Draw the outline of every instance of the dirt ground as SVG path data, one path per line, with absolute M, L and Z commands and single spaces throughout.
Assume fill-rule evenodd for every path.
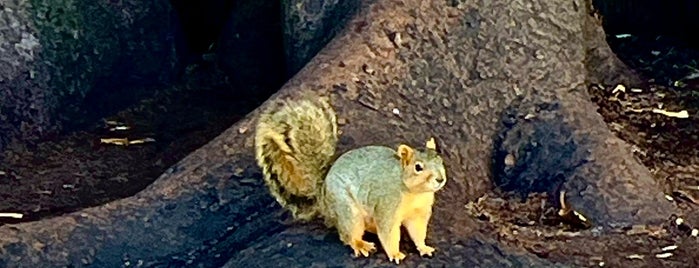
M 0 224 L 36 220 L 98 205 L 135 194 L 150 184 L 169 167 L 219 134 L 261 103 L 260 97 L 241 96 L 234 93 L 224 79 L 209 66 L 190 67 L 191 77 L 166 90 L 155 90 L 152 97 L 101 121 L 86 129 L 58 137 L 52 137 L 34 147 L 12 146 L 0 155 L 0 197 L 0 212 L 22 213 L 23 219 L 0 218 Z M 133 141 L 144 140 L 144 143 L 125 146 L 101 142 L 101 139 L 116 139 L 126 138 Z M 116 130 L 120 127 L 128 127 L 128 130 Z
M 555 211 L 546 211 L 534 202 L 519 204 L 506 202 L 493 194 L 467 206 L 472 215 L 483 221 L 482 232 L 496 235 L 502 242 L 525 249 L 543 258 L 582 266 L 633 267 L 648 266 L 681 267 L 699 267 L 699 247 L 699 238 L 692 236 L 693 223 L 699 223 L 696 204 L 699 200 L 699 84 L 698 52 L 670 39 L 652 37 L 646 38 L 610 36 L 609 42 L 624 61 L 649 79 L 649 84 L 639 87 L 608 85 L 591 85 L 589 90 L 610 128 L 635 146 L 636 155 L 652 170 L 658 180 L 664 183 L 669 202 L 675 202 L 684 214 L 670 217 L 664 226 L 639 226 L 623 229 L 612 235 L 596 236 L 594 231 L 580 232 L 569 225 L 550 220 Z M 194 72 L 193 78 L 175 86 L 175 90 L 155 91 L 153 98 L 107 118 L 87 129 L 59 137 L 54 137 L 32 148 L 13 146 L 1 154 L 0 173 L 0 212 L 15 212 L 25 214 L 23 219 L 0 218 L 0 224 L 36 220 L 101 204 L 137 193 L 152 182 L 167 168 L 223 131 L 260 103 L 261 99 L 251 101 L 245 96 L 234 95 L 223 81 L 205 88 L 197 86 L 201 80 L 214 81 L 206 71 Z M 132 140 L 151 138 L 155 141 L 125 146 L 100 143 L 101 138 L 125 138 Z M 127 131 L 110 130 L 118 125 L 131 127 Z M 687 110 L 687 118 L 678 118 L 682 110 Z M 111 125 L 107 121 L 116 121 L 121 124 Z M 662 247 L 677 245 L 675 249 Z

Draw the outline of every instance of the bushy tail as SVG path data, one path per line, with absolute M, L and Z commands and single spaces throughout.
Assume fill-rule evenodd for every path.
M 280 101 L 269 106 L 258 119 L 255 136 L 256 161 L 262 169 L 265 182 L 271 193 L 280 204 L 291 212 L 295 218 L 302 220 L 309 220 L 318 215 L 320 195 L 324 178 L 334 156 L 337 142 L 337 125 L 335 112 L 325 97 L 318 100 L 305 99 L 298 101 Z

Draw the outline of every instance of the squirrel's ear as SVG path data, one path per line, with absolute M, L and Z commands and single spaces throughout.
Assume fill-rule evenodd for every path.
M 436 143 L 434 137 L 431 137 L 426 143 L 426 147 L 427 149 L 436 150 L 434 151 L 438 150 L 436 148 Z
M 398 146 L 398 148 L 397 152 L 401 162 L 402 167 L 404 167 L 408 165 L 412 162 L 414 156 L 414 152 L 412 148 L 406 145 L 402 144 Z

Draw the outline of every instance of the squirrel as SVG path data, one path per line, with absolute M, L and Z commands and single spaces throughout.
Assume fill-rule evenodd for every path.
M 447 179 L 443 162 L 437 151 L 433 137 L 427 142 L 424 150 L 417 150 L 402 143 L 395 149 L 383 146 L 371 145 L 350 150 L 334 159 L 338 139 L 336 115 L 327 98 L 320 98 L 316 101 L 307 98 L 297 101 L 280 101 L 271 105 L 260 114 L 255 131 L 255 155 L 257 163 L 262 168 L 263 178 L 271 194 L 282 207 L 288 209 L 294 218 L 301 221 L 308 221 L 319 217 L 323 219 L 326 225 L 337 229 L 342 242 L 352 248 L 355 257 L 367 257 L 376 250 L 375 244 L 362 239 L 365 231 L 377 234 L 381 244 L 390 261 L 398 264 L 406 257 L 399 249 L 401 225 L 405 227 L 421 256 L 431 256 L 436 249 L 425 244 L 428 223 L 431 216 L 435 193 L 445 185 Z

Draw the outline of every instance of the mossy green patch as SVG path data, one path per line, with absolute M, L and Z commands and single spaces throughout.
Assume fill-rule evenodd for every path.
M 167 1 L 145 1 L 139 0 L 107 1 L 102 0 L 90 1 L 62 0 L 30 0 L 31 10 L 42 47 L 41 59 L 47 65 L 50 78 L 49 85 L 50 94 L 58 100 L 59 114 L 68 122 L 78 121 L 89 115 L 100 113 L 99 107 L 87 107 L 97 103 L 82 103 L 88 95 L 97 96 L 98 103 L 108 102 L 112 98 L 115 103 L 109 107 L 123 107 L 136 100 L 137 94 L 127 88 L 145 84 L 161 84 L 171 77 L 175 60 L 171 7 Z M 124 93 L 131 97 L 121 99 L 110 95 Z

